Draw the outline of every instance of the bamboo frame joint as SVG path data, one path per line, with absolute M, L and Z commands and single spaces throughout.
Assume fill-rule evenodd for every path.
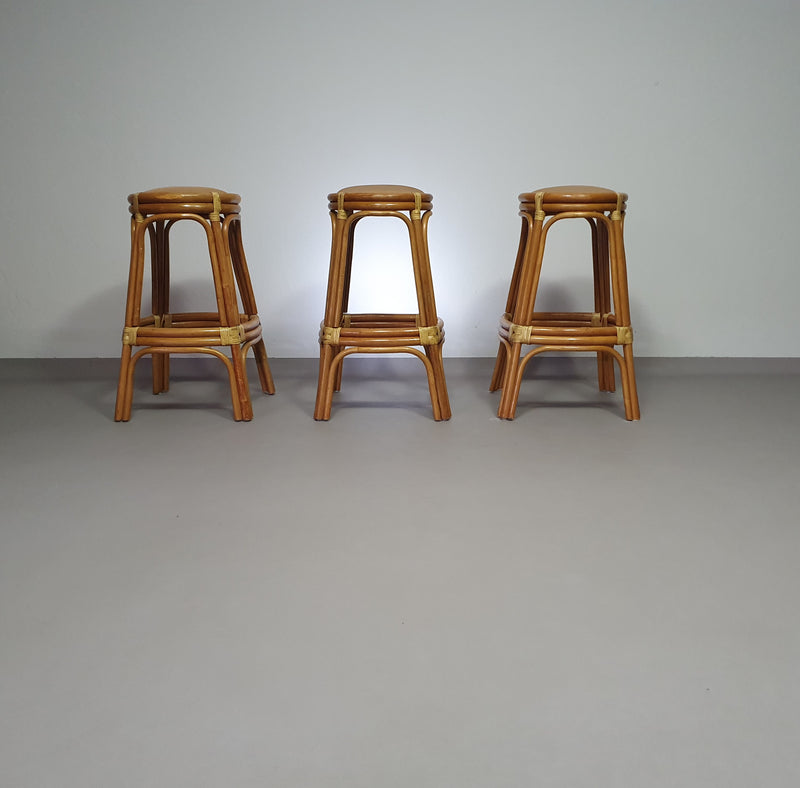
M 414 203 L 415 207 L 411 212 L 411 218 L 414 222 L 420 220 L 421 216 L 421 202 L 422 194 L 419 192 L 414 192 Z
M 239 345 L 245 340 L 245 333 L 244 326 L 240 324 L 241 325 L 227 327 L 222 325 L 219 329 L 220 337 L 220 343 L 225 346 L 232 345 Z
M 331 327 L 322 325 L 319 338 L 320 344 L 339 345 L 340 341 L 341 327 Z
M 543 207 L 543 202 L 544 192 L 540 191 L 535 193 L 534 202 L 535 200 L 535 207 L 534 220 L 543 222 L 545 218 L 545 213 Z
M 139 193 L 135 193 L 133 196 L 133 200 L 134 216 L 136 222 L 140 223 L 144 221 L 144 218 L 139 209 Z
M 511 343 L 531 344 L 531 337 L 533 328 L 530 324 L 526 326 L 513 323 L 509 323 L 508 330 L 508 338 Z
M 344 198 L 345 196 L 343 191 L 340 191 L 337 196 L 338 200 L 338 206 L 337 215 L 339 219 L 343 220 L 347 220 L 347 214 L 344 208 Z
M 214 191 L 212 193 L 213 209 L 210 215 L 209 214 L 209 219 L 214 222 L 220 222 L 221 205 L 221 201 L 219 193 L 220 192 Z
M 625 345 L 633 344 L 633 331 L 631 326 L 617 326 L 617 340 L 616 344 Z
M 438 325 L 432 326 L 420 326 L 418 327 L 420 339 L 420 344 L 424 346 L 429 345 L 436 345 L 441 343 L 442 339 L 442 331 Z
M 123 328 L 122 341 L 123 345 L 136 345 L 137 341 L 138 327 L 132 327 L 126 326 Z
M 544 192 L 537 192 L 533 196 L 533 203 L 536 210 L 533 213 L 533 221 L 538 222 L 544 222 Z

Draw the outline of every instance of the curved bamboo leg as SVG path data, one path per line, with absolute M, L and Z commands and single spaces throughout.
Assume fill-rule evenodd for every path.
M 518 343 L 512 343 L 504 339 L 502 339 L 503 349 L 506 353 L 505 368 L 501 397 L 497 412 L 498 418 L 512 420 L 514 416 L 521 383 L 521 375 L 518 375 L 522 345 Z
M 332 353 L 331 364 L 326 381 L 326 388 L 324 394 L 324 401 L 323 405 L 324 415 L 324 420 L 329 420 L 331 416 L 333 398 L 336 380 L 338 375 L 338 371 L 343 362 L 345 354 L 336 347 L 331 346 Z
M 157 221 L 147 226 L 150 245 L 151 281 L 151 302 L 152 312 L 158 323 L 162 314 L 160 301 L 163 290 L 161 279 L 161 263 L 160 234 L 158 230 L 163 226 L 163 222 Z M 155 354 L 151 354 L 152 382 L 152 394 L 157 395 L 163 390 L 162 377 L 162 360 Z
M 612 213 L 610 235 L 610 255 L 611 281 L 615 306 L 617 311 L 617 326 L 631 328 L 631 321 L 627 277 L 627 268 L 623 237 L 624 213 L 621 208 L 622 195 L 618 199 L 618 209 Z M 621 369 L 626 418 L 633 421 L 640 419 L 640 414 L 635 376 L 632 341 L 623 346 L 624 365 Z
M 270 395 L 275 393 L 275 387 L 269 364 L 268 357 L 263 339 L 259 339 L 253 346 L 253 352 L 255 359 L 262 391 Z
M 143 284 L 143 276 L 145 249 L 145 225 L 141 216 L 131 219 L 131 249 L 125 313 L 125 327 L 134 327 L 139 325 Z M 115 412 L 115 421 L 129 421 L 131 412 L 133 387 L 134 364 L 132 360 L 132 345 L 123 339 Z
M 341 283 L 341 299 L 339 315 L 340 320 L 343 319 L 349 308 L 349 298 L 350 294 L 355 235 L 356 227 L 361 218 L 358 214 L 354 214 L 346 231 L 346 239 L 344 265 Z M 341 389 L 343 376 L 343 357 L 335 367 L 335 376 L 333 386 L 333 391 L 338 393 Z M 347 348 L 343 346 L 338 345 L 334 347 L 334 357 Z
M 586 217 L 592 229 L 592 244 L 594 277 L 595 311 L 604 321 L 611 310 L 610 280 L 609 267 L 609 241 L 607 227 L 604 221 L 596 220 Z M 611 392 L 615 391 L 615 371 L 613 359 L 600 351 L 597 355 L 598 387 L 600 391 Z
M 417 297 L 419 322 L 419 326 L 436 326 L 439 322 L 436 305 L 427 236 L 427 232 L 431 211 L 427 211 L 421 215 L 416 211 L 411 211 L 411 220 L 407 225 L 410 240 L 412 260 Z M 431 368 L 432 381 L 431 398 L 438 404 L 433 408 L 435 421 L 449 420 L 452 416 L 447 388 L 443 360 L 443 340 L 437 344 L 424 346 L 425 354 Z
M 520 239 L 508 293 L 504 316 L 510 317 L 514 314 L 519 296 L 519 290 L 529 231 L 529 221 L 523 216 L 521 226 Z M 501 341 L 498 351 L 489 389 L 491 391 L 495 391 L 502 387 L 504 376 L 507 353 Z
M 341 326 L 344 306 L 347 302 L 354 231 L 360 216 L 345 212 L 330 211 L 332 232 L 331 251 L 323 327 L 336 328 Z M 314 415 L 315 420 L 324 421 L 329 419 L 332 406 L 333 391 L 341 385 L 341 360 L 338 366 L 333 363 L 341 351 L 340 346 L 321 341 L 317 392 Z
M 129 347 L 129 359 L 126 371 L 127 375 L 125 387 L 124 399 L 122 405 L 122 411 L 123 417 L 119 420 L 127 422 L 130 418 L 132 407 L 132 403 L 134 392 L 134 384 L 135 368 L 137 363 L 143 352 L 141 350 L 131 356 Z
M 234 420 L 239 421 L 250 421 L 253 417 L 252 403 L 249 392 L 249 387 L 244 356 L 239 345 L 232 345 L 231 350 L 231 361 L 233 369 L 232 379 L 236 385 L 232 389 Z M 239 415 L 237 418 L 237 400 L 239 405 Z
M 174 222 L 168 222 L 164 228 L 163 237 L 163 251 L 162 284 L 163 291 L 162 302 L 163 314 L 168 315 L 170 311 L 170 259 L 169 234 Z M 162 355 L 161 372 L 162 393 L 168 392 L 170 383 L 170 354 L 166 353 Z
M 169 274 L 168 233 L 170 224 L 164 220 L 158 220 L 148 225 L 148 233 L 150 241 L 151 259 L 152 312 L 157 322 L 162 320 L 169 310 Z M 151 355 L 152 378 L 152 389 L 154 395 L 168 391 L 169 385 L 169 353 L 155 353 Z
M 233 327 L 240 324 L 240 315 L 231 257 L 219 214 L 209 219 L 210 232 L 209 250 L 217 300 L 220 327 Z M 235 421 L 250 421 L 253 415 L 244 357 L 240 344 L 232 344 L 230 359 L 233 371 L 231 376 L 232 390 L 232 404 Z
M 429 347 L 425 347 L 425 353 L 426 361 L 425 366 L 427 377 L 433 417 L 434 421 L 448 420 L 450 416 L 448 403 L 446 413 L 442 410 L 441 393 L 438 376 Z
M 504 418 L 507 420 L 512 420 L 516 417 L 516 412 L 523 376 L 528 360 L 538 352 L 536 350 L 529 352 L 527 356 L 519 363 L 520 346 L 517 346 L 517 354 L 518 363 L 514 366 L 516 367 L 513 379 L 505 384 L 504 391 L 508 388 L 509 394 L 506 404 L 506 409 Z
M 330 415 L 332 404 L 332 398 L 333 386 L 331 380 L 331 368 L 334 356 L 334 348 L 328 344 L 321 345 L 317 393 L 314 415 L 314 419 L 320 421 L 326 421 L 330 419 Z
M 628 344 L 623 347 L 623 352 L 625 363 L 621 373 L 622 385 L 626 419 L 630 421 L 636 421 L 640 419 L 640 412 L 637 387 L 635 377 L 633 349 L 632 344 Z
M 336 369 L 336 373 L 334 381 L 333 388 L 334 392 L 338 392 L 341 390 L 343 371 L 343 361 L 337 365 Z M 343 347 L 339 345 L 334 346 L 334 355 L 336 355 L 342 351 Z
M 333 350 L 332 346 L 325 344 L 321 344 L 317 391 L 314 414 L 314 420 L 328 420 L 330 417 L 331 403 L 328 394 L 330 388 L 329 381 L 333 356 Z
M 241 299 L 244 312 L 250 317 L 258 316 L 258 310 L 247 263 L 241 232 L 241 221 L 239 215 L 231 215 L 224 220 L 223 231 L 228 251 L 231 261 L 234 275 Z M 275 388 L 263 337 L 252 345 L 262 391 L 268 394 L 275 394 Z
M 501 342 L 497 355 L 492 377 L 490 382 L 489 391 L 493 392 L 501 388 L 504 376 L 506 359 L 506 351 Z
M 233 345 L 231 351 L 232 371 L 229 372 L 233 413 L 234 421 L 250 421 L 253 417 L 252 403 L 249 394 L 249 388 L 245 365 L 244 356 L 239 345 Z
M 431 367 L 431 373 L 429 377 L 429 383 L 432 402 L 438 403 L 434 407 L 434 417 L 435 421 L 448 420 L 452 417 L 443 363 L 443 352 L 442 343 L 425 346 L 425 352 Z
M 523 232 L 524 248 L 518 252 L 520 257 L 518 277 L 513 303 L 512 322 L 517 325 L 529 325 L 533 316 L 544 253 L 547 230 L 544 226 L 545 213 L 542 207 L 542 195 L 537 194 L 535 212 L 521 211 L 522 220 L 527 226 L 527 231 Z M 522 343 L 500 338 L 507 348 L 503 384 L 503 391 L 498 409 L 498 417 L 504 419 L 514 419 L 521 384 L 522 372 L 520 361 Z
M 115 421 L 129 421 L 131 413 L 131 406 L 128 395 L 130 390 L 132 390 L 131 360 L 131 345 L 123 345 L 115 409 Z

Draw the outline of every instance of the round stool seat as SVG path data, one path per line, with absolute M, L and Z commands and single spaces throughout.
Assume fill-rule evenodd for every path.
M 193 213 L 203 215 L 215 212 L 214 195 L 218 195 L 219 203 L 218 212 L 225 214 L 240 213 L 241 195 L 207 187 L 165 187 L 131 194 L 128 197 L 130 213 L 134 214 L 138 211 L 141 215 L 149 215 L 161 213 Z
M 576 209 L 580 206 L 590 206 L 592 210 L 603 212 L 619 209 L 624 210 L 627 196 L 610 189 L 599 187 L 580 185 L 549 187 L 532 192 L 519 194 L 520 207 L 524 210 L 535 205 L 537 193 L 542 195 L 542 207 L 547 213 L 567 212 Z
M 373 210 L 404 211 L 416 209 L 428 210 L 432 208 L 433 195 L 408 186 L 407 185 L 365 185 L 348 187 L 328 195 L 329 205 L 330 210 L 342 209 L 347 210 Z

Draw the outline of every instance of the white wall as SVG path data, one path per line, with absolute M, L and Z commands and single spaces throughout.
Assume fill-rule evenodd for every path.
M 492 355 L 518 234 L 516 194 L 542 186 L 581 182 L 618 188 L 631 194 L 626 229 L 637 354 L 645 356 L 798 356 L 800 274 L 794 237 L 800 168 L 797 135 L 800 124 L 800 3 L 771 0 L 537 2 L 533 0 L 394 2 L 351 0 L 336 2 L 49 0 L 5 0 L 0 7 L 0 157 L 0 357 L 113 356 L 119 353 L 128 252 L 127 193 L 162 185 L 202 183 L 243 194 L 245 244 L 272 356 L 314 356 L 330 248 L 326 193 L 356 183 L 399 181 L 434 193 L 430 240 L 439 311 L 445 320 L 449 356 Z M 568 237 L 554 252 L 545 289 L 556 301 L 574 286 L 584 293 L 587 264 L 563 257 L 574 243 Z M 197 266 L 186 272 L 188 292 L 207 270 Z

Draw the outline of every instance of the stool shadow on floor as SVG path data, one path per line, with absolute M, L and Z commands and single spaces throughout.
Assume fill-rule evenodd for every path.
M 137 410 L 146 411 L 177 411 L 186 410 L 205 411 L 225 421 L 230 421 L 230 405 L 228 399 L 230 391 L 228 378 L 223 366 L 215 359 L 189 356 L 171 359 L 170 366 L 170 391 L 154 395 L 152 391 L 152 372 L 148 360 L 141 364 L 134 381 L 134 398 Z M 250 384 L 250 393 L 254 400 L 261 392 L 257 385 Z M 255 364 L 251 372 L 255 373 Z M 251 366 L 248 362 L 248 372 Z
M 588 408 L 605 411 L 617 417 L 624 413 L 624 407 L 612 393 L 598 391 L 596 383 L 596 363 L 594 359 L 575 355 L 563 356 L 552 355 L 533 359 L 529 365 L 523 378 L 518 404 L 518 417 L 535 411 L 565 409 L 584 409 Z M 492 401 L 496 408 L 496 398 Z
M 424 366 L 419 360 L 412 358 L 389 358 L 377 356 L 354 356 L 343 362 L 343 379 L 346 383 L 337 394 L 336 407 L 343 409 L 364 409 L 413 412 L 429 421 L 435 421 L 431 412 L 430 393 Z

